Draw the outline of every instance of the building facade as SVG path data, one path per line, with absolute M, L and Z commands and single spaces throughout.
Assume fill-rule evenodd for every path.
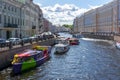
M 50 21 L 45 18 L 43 20 L 43 24 L 44 30 L 43 28 L 44 32 L 48 32 L 49 31 L 53 33 L 55 32 L 56 26 L 51 23 Z
M 74 33 L 75 32 L 79 32 L 78 27 L 79 29 L 78 25 L 80 25 L 78 23 L 79 19 L 78 21 L 79 18 L 77 16 L 74 20 L 73 25 L 74 23 L 73 28 Z
M 33 0 L 0 0 L 0 36 L 1 38 L 5 38 L 7 39 L 11 37 L 27 37 L 31 36 L 35 34 L 38 34 L 40 30 L 41 29 L 43 24 L 41 19 L 43 18 L 42 10 L 39 7 L 39 6 L 33 3 Z
M 109 3 L 95 9 L 93 9 L 85 13 L 79 17 L 76 17 L 73 24 L 74 24 L 74 32 L 109 32 L 120 33 L 120 0 L 113 0 L 113 1 Z
M 49 27 L 49 22 L 45 17 L 43 20 L 44 31 L 46 32 L 49 31 L 48 25 Z
M 21 14 L 20 13 L 20 5 L 21 7 L 22 3 L 16 1 L 10 0 L 0 0 L 0 37 L 4 38 L 8 38 L 13 36 L 18 37 L 19 35 L 19 26 L 21 25 L 20 22 L 21 18 L 22 18 L 23 18 L 23 14 Z M 20 16 L 21 15 L 21 17 Z
M 33 0 L 26 0 L 24 5 L 23 5 L 22 9 L 24 12 L 25 18 L 24 16 L 25 19 L 24 20 L 25 26 L 21 28 L 22 35 L 21 33 L 22 37 L 27 37 L 32 36 L 36 34 L 37 34 L 41 33 L 39 32 L 43 30 L 40 29 L 43 29 L 43 22 L 42 18 L 43 20 L 43 15 L 42 11 L 39 6 L 33 3 Z

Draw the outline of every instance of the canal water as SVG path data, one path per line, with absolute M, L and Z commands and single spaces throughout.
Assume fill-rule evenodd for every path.
M 0 80 L 120 80 L 120 50 L 116 49 L 114 45 L 113 46 L 113 42 L 109 41 L 93 39 L 83 38 L 81 39 L 80 40 L 80 44 L 78 45 L 70 46 L 70 50 L 66 53 L 61 55 L 55 55 L 54 52 L 54 47 L 51 54 L 51 59 L 49 60 L 41 66 L 27 72 L 23 73 L 23 74 L 12 77 L 10 76 L 11 68 L 11 67 L 8 68 L 0 72 Z

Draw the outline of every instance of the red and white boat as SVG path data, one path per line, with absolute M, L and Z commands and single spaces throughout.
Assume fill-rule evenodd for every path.
M 120 42 L 116 42 L 115 45 L 119 50 L 120 48 Z
M 79 39 L 75 38 L 70 38 L 66 39 L 68 40 L 70 45 L 79 45 Z

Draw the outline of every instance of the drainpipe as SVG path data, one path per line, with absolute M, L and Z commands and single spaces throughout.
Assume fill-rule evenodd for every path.
M 119 33 L 120 32 L 118 24 L 119 22 L 118 23 L 119 17 L 119 0 L 117 0 L 117 33 Z

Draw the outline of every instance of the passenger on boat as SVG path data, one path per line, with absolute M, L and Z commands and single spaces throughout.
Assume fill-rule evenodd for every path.
M 44 56 L 48 56 L 48 51 L 46 49 L 44 51 L 43 50 Z
M 37 51 L 37 49 L 35 48 L 32 49 L 35 51 Z

